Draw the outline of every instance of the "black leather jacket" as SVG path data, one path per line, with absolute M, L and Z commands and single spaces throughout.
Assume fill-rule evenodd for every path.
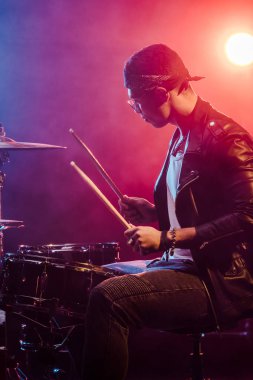
M 190 227 L 195 226 L 197 230 L 197 237 L 189 245 L 200 276 L 207 287 L 218 322 L 221 326 L 232 320 L 248 316 L 253 313 L 253 166 L 253 140 L 245 130 L 231 119 L 215 110 L 206 102 L 198 98 L 193 114 L 188 146 L 183 161 L 176 199 L 176 214 L 181 227 Z M 169 151 L 163 168 L 155 187 L 155 202 L 161 230 L 170 228 L 170 224 L 168 218 L 166 192 L 166 173 L 171 148 L 180 135 L 177 129 L 172 138 Z

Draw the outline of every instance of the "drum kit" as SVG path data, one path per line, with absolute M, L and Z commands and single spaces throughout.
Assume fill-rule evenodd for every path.
M 66 344 L 75 329 L 83 323 L 89 295 L 91 288 L 106 279 L 121 274 L 107 269 L 103 265 L 119 261 L 119 244 L 114 242 L 90 244 L 47 244 L 38 246 L 20 245 L 16 253 L 4 253 L 3 235 L 5 230 L 12 228 L 19 228 L 24 226 L 24 221 L 2 219 L 2 193 L 5 174 L 0 170 L 0 230 L 1 300 L 0 308 L 6 312 L 5 335 L 6 339 L 5 378 L 10 380 L 15 379 L 29 380 L 50 379 L 79 379 L 78 370 L 72 366 L 70 370 L 63 369 L 57 363 L 59 352 L 66 350 Z M 16 150 L 65 149 L 61 146 L 26 142 L 18 142 L 5 136 L 4 127 L 0 123 L 0 167 L 9 160 L 9 152 Z M 89 156 L 98 167 L 98 169 L 119 197 L 123 196 L 90 151 Z M 124 226 L 128 228 L 128 224 L 107 200 L 102 199 Z M 83 145 L 85 145 L 72 129 L 71 134 Z M 38 364 L 38 359 L 43 351 L 43 365 Z M 85 174 L 74 164 L 81 177 Z M 13 331 L 18 335 L 13 339 Z M 34 353 L 39 353 L 34 360 Z M 79 342 L 79 352 L 82 347 Z M 44 364 L 45 357 L 49 358 Z M 24 367 L 28 374 L 24 374 Z M 36 364 L 31 363 L 36 359 Z

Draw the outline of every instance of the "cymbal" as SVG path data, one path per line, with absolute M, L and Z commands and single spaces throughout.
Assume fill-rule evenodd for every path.
M 53 145 L 38 143 L 22 142 L 18 142 L 12 139 L 5 137 L 0 137 L 0 151 L 1 149 L 8 150 L 17 150 L 36 149 L 66 149 L 66 147 L 61 146 Z
M 23 221 L 15 220 L 10 220 L 0 219 L 0 231 L 3 230 L 11 228 L 17 228 L 24 227 L 24 223 Z

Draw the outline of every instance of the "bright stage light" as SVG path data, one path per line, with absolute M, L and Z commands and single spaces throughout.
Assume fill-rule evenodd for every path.
M 251 35 L 247 33 L 239 33 L 232 35 L 228 40 L 225 48 L 228 59 L 234 64 L 242 66 L 245 66 L 253 63 L 253 35 Z

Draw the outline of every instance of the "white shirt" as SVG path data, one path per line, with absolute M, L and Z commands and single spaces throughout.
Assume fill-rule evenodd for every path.
M 186 150 L 188 143 L 188 135 L 182 152 L 181 148 L 174 157 L 171 153 L 170 158 L 169 165 L 166 178 L 167 190 L 167 194 L 168 212 L 171 228 L 181 228 L 177 218 L 175 211 L 175 202 L 177 191 L 180 176 L 182 165 L 184 154 Z M 188 259 L 193 260 L 192 258 L 191 251 L 188 249 L 174 248 L 174 255 L 169 257 L 172 259 Z

